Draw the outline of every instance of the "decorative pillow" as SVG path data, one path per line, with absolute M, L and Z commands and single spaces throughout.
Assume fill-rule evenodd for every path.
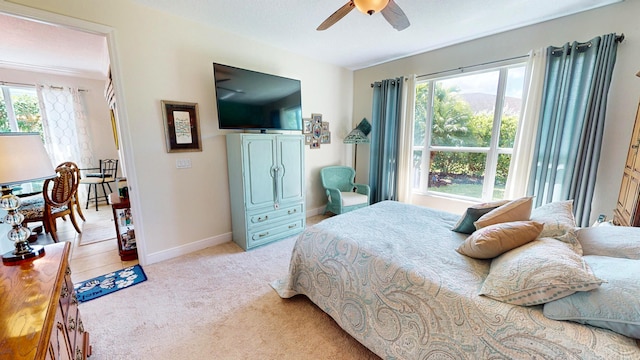
M 512 222 L 493 224 L 476 231 L 466 239 L 464 243 L 459 246 L 456 251 L 467 256 L 480 259 L 488 259 L 493 258 L 505 252 L 520 246 L 536 239 L 543 228 L 543 224 L 530 221 L 517 221 Z
M 533 197 L 524 197 L 519 199 L 513 200 L 487 213 L 479 218 L 474 224 L 476 229 L 479 229 L 493 224 L 516 221 L 526 221 L 530 219 Z
M 546 317 L 557 320 L 567 320 L 608 329 L 633 338 L 640 339 L 640 276 L 640 261 L 636 260 L 593 255 L 584 257 L 585 261 L 590 265 L 594 273 L 607 281 L 597 289 L 586 292 L 578 292 L 564 298 L 550 302 L 544 305 L 543 313 Z
M 640 260 L 640 228 L 634 227 L 610 226 L 601 226 L 597 227 L 583 228 L 576 231 L 578 241 L 582 244 L 583 255 L 597 255 Z
M 503 200 L 501 201 L 491 202 L 474 205 L 468 208 L 459 220 L 454 226 L 451 231 L 462 233 L 469 234 L 473 233 L 476 229 L 473 223 L 478 220 L 482 216 L 487 213 L 509 202 L 509 200 Z
M 541 304 L 570 295 L 578 291 L 588 291 L 599 287 L 603 281 L 594 275 L 590 268 L 576 252 L 567 244 L 552 238 L 540 238 L 536 240 L 509 251 L 492 260 L 490 271 L 481 289 L 480 294 L 507 303 L 527 306 Z
M 532 210 L 530 220 L 542 223 L 544 224 L 544 228 L 540 236 L 541 237 L 557 237 L 567 234 L 565 233 L 575 231 L 576 225 L 573 213 L 573 200 L 568 200 L 566 201 L 559 201 L 545 204 Z

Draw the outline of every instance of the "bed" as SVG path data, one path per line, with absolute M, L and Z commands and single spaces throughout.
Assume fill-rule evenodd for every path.
M 490 271 L 491 259 L 481 260 L 462 255 L 454 251 L 468 236 L 451 230 L 461 216 L 417 206 L 385 200 L 369 207 L 327 219 L 307 229 L 299 236 L 293 250 L 289 275 L 270 284 L 283 299 L 303 294 L 335 320 L 346 332 L 379 356 L 386 359 L 525 359 L 640 359 L 640 348 L 636 340 L 604 329 L 568 321 L 551 320 L 543 315 L 543 305 L 527 306 L 513 305 L 478 294 Z

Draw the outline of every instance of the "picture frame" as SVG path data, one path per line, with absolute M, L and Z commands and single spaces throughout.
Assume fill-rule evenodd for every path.
M 317 113 L 313 113 L 312 112 L 311 117 L 313 124 L 319 124 L 319 126 L 322 122 L 322 114 Z
M 310 134 L 312 131 L 312 119 L 308 118 L 304 118 L 303 121 L 303 134 Z
M 321 144 L 330 144 L 331 142 L 331 132 L 327 131 L 321 134 L 320 141 Z
M 312 142 L 313 136 L 310 134 L 306 134 L 305 137 L 305 145 L 310 145 Z
M 161 100 L 164 124 L 165 134 L 166 149 L 168 153 L 177 152 L 193 152 L 202 151 L 202 145 L 200 131 L 198 109 L 198 104 L 196 103 Z

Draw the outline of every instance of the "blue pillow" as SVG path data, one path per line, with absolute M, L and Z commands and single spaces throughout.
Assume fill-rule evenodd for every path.
M 598 288 L 590 291 L 578 292 L 566 297 L 546 303 L 543 309 L 543 314 L 550 319 L 559 320 L 567 320 L 607 329 L 640 340 L 640 260 L 629 259 L 592 255 L 584 256 L 585 262 L 589 265 L 596 276 L 607 281 Z
M 462 233 L 468 234 L 472 234 L 476 229 L 474 223 L 481 217 L 485 214 L 509 202 L 509 200 L 503 200 L 499 201 L 479 204 L 469 207 L 462 216 L 452 229 L 452 231 Z

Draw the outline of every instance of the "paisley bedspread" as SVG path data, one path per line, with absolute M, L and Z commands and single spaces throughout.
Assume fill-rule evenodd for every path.
M 334 319 L 345 331 L 382 358 L 391 359 L 640 359 L 640 350 L 634 340 L 606 330 L 570 322 L 550 320 L 543 316 L 541 306 L 527 307 L 511 305 L 477 295 L 490 269 L 490 260 L 476 260 L 457 253 L 454 249 L 465 239 L 465 235 L 450 231 L 459 216 L 422 207 L 387 201 L 327 219 L 309 228 L 299 236 L 293 252 L 288 276 L 271 284 L 282 298 L 303 294 Z

